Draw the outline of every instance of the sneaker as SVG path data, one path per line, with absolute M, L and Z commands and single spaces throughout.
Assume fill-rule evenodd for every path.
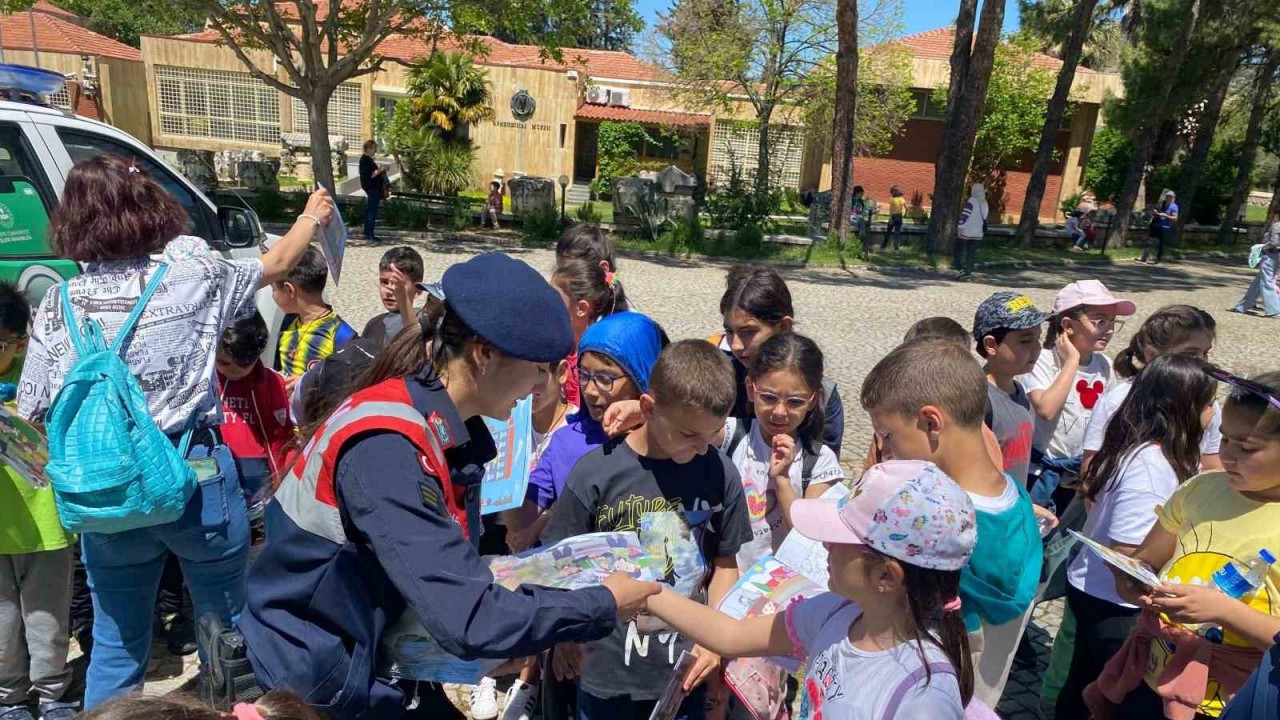
M 538 685 L 529 684 L 517 679 L 505 695 L 505 709 L 501 720 L 531 720 L 535 712 L 538 701 Z
M 497 699 L 496 680 L 485 676 L 478 685 L 473 686 L 470 695 L 470 715 L 473 720 L 496 720 L 499 713 Z
M 171 620 L 166 632 L 166 646 L 169 654 L 176 656 L 188 656 L 197 652 L 198 648 L 195 635 L 194 622 L 182 613 L 178 613 Z
M 0 720 L 35 720 L 28 706 L 24 705 L 11 705 L 13 706 L 0 705 Z
M 40 703 L 39 708 L 40 716 L 41 720 L 70 720 L 78 715 L 77 711 L 79 704 L 75 702 L 59 701 L 55 702 Z

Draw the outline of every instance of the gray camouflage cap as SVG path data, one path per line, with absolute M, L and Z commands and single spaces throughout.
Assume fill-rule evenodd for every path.
M 997 330 L 1018 330 L 1038 327 L 1050 317 L 1050 313 L 1039 311 L 1030 297 L 1013 291 L 1002 291 L 992 295 L 982 302 L 976 310 L 973 327 L 973 337 L 978 341 Z

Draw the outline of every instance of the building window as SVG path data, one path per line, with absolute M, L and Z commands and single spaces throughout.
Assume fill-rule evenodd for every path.
M 559 149 L 565 149 L 567 140 L 567 130 L 568 126 L 567 123 L 559 123 Z
M 753 179 L 758 165 L 759 127 L 757 123 L 728 120 L 717 120 L 715 128 L 710 165 L 712 178 L 718 183 L 725 183 L 730 176 L 731 168 L 736 166 L 743 178 L 749 181 Z M 771 183 L 778 187 L 799 188 L 804 150 L 805 134 L 803 127 L 773 125 L 769 127 Z
M 915 119 L 936 120 L 946 120 L 946 107 L 945 98 L 940 102 L 935 98 L 933 91 L 916 90 L 912 92 L 916 107 L 911 117 Z
M 328 113 L 329 135 L 341 135 L 346 139 L 349 147 L 354 148 L 360 147 L 364 140 L 364 118 L 362 110 L 361 89 L 360 84 L 348 83 L 338 87 L 330 98 Z M 294 97 L 292 104 L 293 124 L 294 132 L 309 133 L 309 123 L 306 102 Z
M 246 73 L 157 66 L 155 70 L 157 83 L 160 129 L 164 134 L 275 145 L 280 143 L 280 112 L 278 91 Z

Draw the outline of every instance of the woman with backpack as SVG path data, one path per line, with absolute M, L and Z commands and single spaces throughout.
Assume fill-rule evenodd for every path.
M 58 256 L 83 263 L 85 273 L 51 287 L 35 313 L 18 395 L 18 412 L 46 429 L 51 450 L 47 470 L 63 527 L 81 535 L 82 554 L 95 609 L 92 656 L 86 678 L 85 705 L 89 709 L 140 687 L 149 661 L 156 590 L 169 551 L 179 558 L 198 616 L 210 613 L 232 622 L 242 609 L 249 536 L 247 512 L 235 467 L 218 431 L 221 407 L 214 383 L 216 351 L 223 330 L 238 317 L 254 312 L 256 290 L 284 277 L 333 214 L 333 204 L 324 189 L 313 193 L 292 229 L 259 259 L 226 260 L 212 252 L 203 240 L 181 234 L 191 222 L 181 204 L 136 164 L 110 154 L 78 164 L 68 175 L 63 199 L 51 221 L 51 246 Z

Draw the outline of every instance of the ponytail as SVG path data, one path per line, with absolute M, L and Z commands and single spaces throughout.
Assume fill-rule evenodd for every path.
M 1216 332 L 1216 323 L 1210 314 L 1196 307 L 1188 305 L 1174 305 L 1161 308 L 1148 318 L 1131 338 L 1127 347 L 1118 353 L 1114 361 L 1114 366 L 1118 375 L 1123 378 L 1133 378 L 1147 365 L 1144 358 L 1148 349 L 1159 356 L 1184 343 L 1197 333 L 1206 333 L 1213 337 Z
M 968 634 L 965 628 L 959 600 L 960 571 L 935 570 L 900 561 L 868 548 L 868 562 L 865 566 L 868 578 L 886 562 L 895 562 L 902 568 L 908 603 L 908 610 L 913 626 L 915 644 L 926 673 L 926 683 L 931 682 L 932 678 L 924 642 L 935 642 L 944 653 L 954 668 L 963 706 L 967 706 L 973 697 L 975 681 Z

